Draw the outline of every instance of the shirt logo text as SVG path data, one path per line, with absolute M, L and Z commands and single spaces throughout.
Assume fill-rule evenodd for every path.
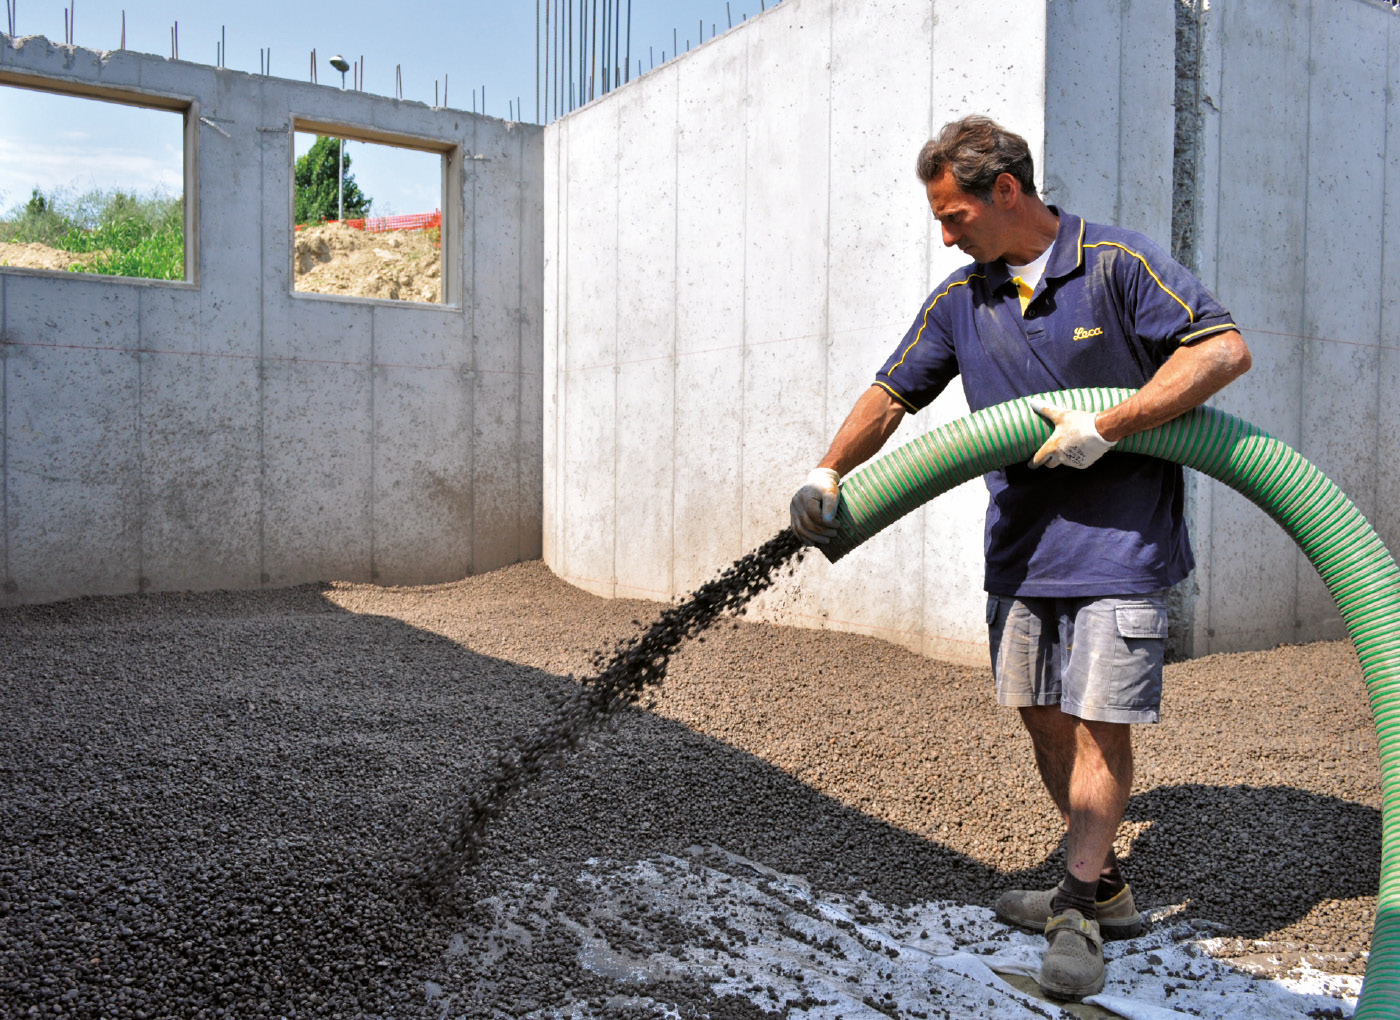
M 1096 327 L 1091 329 L 1087 329 L 1083 327 L 1076 327 L 1074 331 L 1072 339 L 1076 342 L 1098 336 L 1103 335 L 1103 327 Z

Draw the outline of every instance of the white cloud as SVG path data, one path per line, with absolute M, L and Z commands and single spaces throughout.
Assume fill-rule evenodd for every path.
M 79 193 L 90 190 L 119 188 L 145 193 L 156 189 L 179 195 L 183 189 L 182 154 L 169 152 L 155 154 L 124 148 L 98 148 L 82 143 L 81 135 L 78 141 L 12 141 L 0 147 L 0 193 L 7 208 L 26 198 L 36 185 L 47 194 L 58 192 Z

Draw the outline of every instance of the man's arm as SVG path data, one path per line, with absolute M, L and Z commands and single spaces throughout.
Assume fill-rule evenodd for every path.
M 792 528 L 807 543 L 825 544 L 837 531 L 834 525 L 840 495 L 839 482 L 843 475 L 875 454 L 894 431 L 905 413 L 904 408 L 881 386 L 871 386 L 858 400 L 837 432 L 826 455 L 793 498 L 791 505 Z
M 896 429 L 905 413 L 904 409 L 886 389 L 873 384 L 857 401 L 836 434 L 825 457 L 820 462 L 819 467 L 832 469 L 842 476 L 876 454 Z
M 1078 468 L 1089 467 L 1121 438 L 1161 425 L 1201 405 L 1215 393 L 1249 369 L 1252 358 L 1239 331 L 1229 330 L 1178 349 L 1133 396 L 1109 409 L 1098 413 L 1060 408 L 1043 401 L 1031 402 L 1034 409 L 1057 427 L 1049 438 L 1030 461 L 1031 467 L 1067 465 Z
M 1202 404 L 1226 385 L 1251 368 L 1252 357 L 1240 333 L 1231 329 L 1178 349 L 1140 390 L 1130 398 L 1097 415 L 1095 424 L 1101 436 L 1111 442 L 1163 424 Z

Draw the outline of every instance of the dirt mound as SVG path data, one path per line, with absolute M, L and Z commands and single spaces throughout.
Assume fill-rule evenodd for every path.
M 0 243 L 0 266 L 61 270 L 66 270 L 90 257 L 92 253 L 79 253 L 58 249 L 40 243 L 27 242 L 23 243 Z
M 297 230 L 295 242 L 295 291 L 435 303 L 441 300 L 441 253 L 431 233 L 424 231 L 398 231 L 373 233 L 335 225 L 325 225 Z M 64 271 L 93 257 L 94 253 L 74 253 L 38 243 L 0 243 L 0 266 L 21 267 Z
M 336 225 L 324 225 L 297 230 L 295 244 L 295 287 L 297 291 L 436 303 L 441 300 L 441 256 L 431 233 L 423 231 L 366 232 Z

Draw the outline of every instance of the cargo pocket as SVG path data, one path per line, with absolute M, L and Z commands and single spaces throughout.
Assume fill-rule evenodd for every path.
M 1167 633 L 1167 613 L 1165 607 L 1148 604 L 1123 604 L 1115 607 L 1116 618 L 1118 633 L 1122 638 L 1132 640 L 1150 639 L 1165 640 Z
M 1107 702 L 1116 707 L 1156 716 L 1160 706 L 1163 665 L 1167 632 L 1167 613 L 1164 604 L 1134 601 L 1117 605 L 1114 609 L 1119 640 L 1115 663 L 1114 695 Z

